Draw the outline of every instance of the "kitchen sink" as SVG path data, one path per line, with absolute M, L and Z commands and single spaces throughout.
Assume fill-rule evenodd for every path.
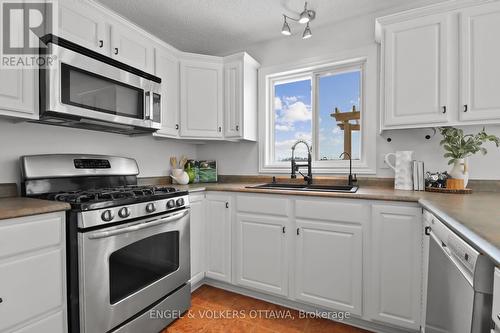
M 265 183 L 267 184 L 262 184 L 250 186 L 247 186 L 247 188 L 260 189 L 286 190 L 304 191 L 311 192 L 337 192 L 354 193 L 358 190 L 358 186 L 344 185 L 316 185 L 298 184 L 276 183 Z

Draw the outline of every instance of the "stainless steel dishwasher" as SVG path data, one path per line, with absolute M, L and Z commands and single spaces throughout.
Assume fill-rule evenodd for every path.
M 429 258 L 427 288 L 427 299 L 425 333 L 489 333 L 492 326 L 491 314 L 492 308 L 493 276 L 494 266 L 490 259 L 473 248 L 443 223 L 426 211 L 424 215 L 426 224 L 425 232 L 429 237 Z

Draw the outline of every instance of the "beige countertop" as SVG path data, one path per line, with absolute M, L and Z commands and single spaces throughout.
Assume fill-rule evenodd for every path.
M 411 202 L 420 203 L 423 207 L 431 212 L 475 247 L 492 258 L 500 266 L 500 193 L 490 192 L 478 192 L 471 194 L 447 194 L 396 190 L 387 187 L 367 186 L 361 186 L 356 193 L 333 193 L 309 192 L 286 190 L 250 189 L 245 187 L 256 183 L 214 183 L 210 184 L 174 185 L 178 188 L 193 193 L 200 191 L 215 191 L 274 194 L 279 195 L 293 195 L 361 199 Z
M 36 199 L 21 197 L 11 197 L 7 198 L 0 198 L 0 220 L 5 219 L 27 216 L 66 210 L 70 209 L 70 205 L 66 203 L 60 202 Z

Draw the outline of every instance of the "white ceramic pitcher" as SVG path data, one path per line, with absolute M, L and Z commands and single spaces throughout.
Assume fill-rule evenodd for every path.
M 392 168 L 395 172 L 395 189 L 402 190 L 413 190 L 413 177 L 412 164 L 414 152 L 412 151 L 398 151 L 395 153 L 390 153 L 385 155 L 385 161 L 388 166 Z M 389 160 L 391 156 L 395 156 L 395 164 L 392 164 Z

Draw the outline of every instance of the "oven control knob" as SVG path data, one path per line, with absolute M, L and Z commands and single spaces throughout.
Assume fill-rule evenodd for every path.
M 105 210 L 101 215 L 101 219 L 106 222 L 109 222 L 113 220 L 114 216 L 113 212 L 110 210 Z
M 183 198 L 179 198 L 178 200 L 177 198 L 176 205 L 179 207 L 184 205 L 184 200 Z
M 124 207 L 120 209 L 118 213 L 119 217 L 124 218 L 125 218 L 129 217 L 131 213 L 129 208 L 128 207 Z
M 146 212 L 148 213 L 152 213 L 156 211 L 156 208 L 154 203 L 150 203 L 146 205 Z
M 175 207 L 175 201 L 172 199 L 168 201 L 167 204 L 167 209 L 170 209 Z

